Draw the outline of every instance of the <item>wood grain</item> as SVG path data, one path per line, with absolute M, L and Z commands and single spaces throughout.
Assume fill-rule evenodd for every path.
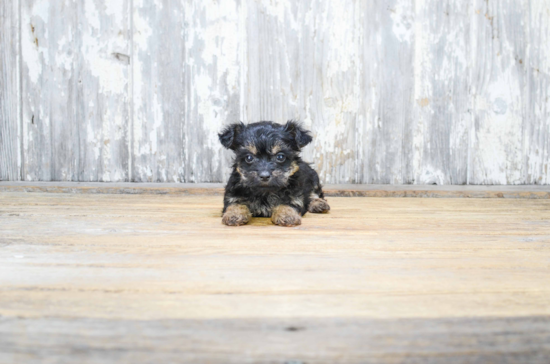
M 20 131 L 20 113 L 21 109 L 20 74 L 19 64 L 20 60 L 19 31 L 20 24 L 19 1 L 1 2 L 0 7 L 0 180 L 16 181 L 21 179 L 20 168 L 21 164 L 20 145 L 21 138 Z
M 330 214 L 306 214 L 300 227 L 284 228 L 272 225 L 269 219 L 254 218 L 248 226 L 233 228 L 221 225 L 222 196 L 97 195 L 0 193 L 0 359 L 4 361 L 44 361 L 67 362 L 77 357 L 83 362 L 251 362 L 271 363 L 294 360 L 323 363 L 406 362 L 543 362 L 550 352 L 550 296 L 548 262 L 550 255 L 550 200 L 329 198 Z

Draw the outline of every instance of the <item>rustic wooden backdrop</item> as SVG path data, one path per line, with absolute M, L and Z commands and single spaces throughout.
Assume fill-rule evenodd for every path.
M 287 0 L 1 0 L 0 4 L 0 180 L 12 180 L 216 182 L 225 180 L 232 156 L 219 145 L 216 134 L 226 122 L 298 119 L 313 130 L 316 141 L 305 149 L 305 157 L 315 164 L 325 183 L 510 184 L 550 184 L 550 0 Z

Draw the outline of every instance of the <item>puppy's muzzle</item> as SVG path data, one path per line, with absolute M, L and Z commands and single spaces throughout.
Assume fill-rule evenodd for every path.
M 269 181 L 271 178 L 271 173 L 268 171 L 263 171 L 259 173 L 259 175 L 260 181 L 264 183 L 269 182 Z

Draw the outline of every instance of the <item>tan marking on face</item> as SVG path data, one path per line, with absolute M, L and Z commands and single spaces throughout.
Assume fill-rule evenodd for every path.
M 240 167 L 239 168 L 238 165 L 236 169 L 239 174 L 240 175 L 242 180 L 244 181 L 248 180 L 247 179 L 241 170 Z
M 271 151 L 272 155 L 276 155 L 278 153 L 282 150 L 282 143 L 278 141 L 277 141 L 274 146 L 273 146 Z
M 296 226 L 301 224 L 301 217 L 299 213 L 293 208 L 287 205 L 279 205 L 273 209 L 272 215 L 271 219 L 274 224 L 282 226 Z
M 229 226 L 239 226 L 248 223 L 252 215 L 246 205 L 241 205 L 233 204 L 228 206 L 222 218 L 222 223 Z
M 257 149 L 255 145 L 251 144 L 247 144 L 245 147 L 245 149 L 246 149 L 251 153 L 255 155 L 256 153 L 257 155 Z
M 299 169 L 299 167 L 297 163 L 296 162 L 292 162 L 290 170 L 288 172 L 288 177 L 289 177 L 296 173 Z
M 292 163 L 289 169 L 285 171 L 281 170 L 276 170 L 272 172 L 273 177 L 278 178 L 284 183 L 286 183 L 290 177 L 294 174 L 299 170 L 299 166 L 296 162 L 292 162 Z

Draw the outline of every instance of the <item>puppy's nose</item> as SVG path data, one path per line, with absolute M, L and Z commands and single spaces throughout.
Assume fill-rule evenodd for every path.
M 262 182 L 266 182 L 270 180 L 271 175 L 269 171 L 264 171 L 260 172 L 259 176 Z

